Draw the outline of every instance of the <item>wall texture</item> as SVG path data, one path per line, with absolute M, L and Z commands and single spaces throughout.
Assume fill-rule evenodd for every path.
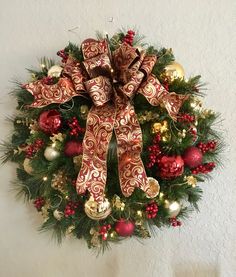
M 122 26 L 137 26 L 150 43 L 173 48 L 177 59 L 185 68 L 188 75 L 201 73 L 204 81 L 208 83 L 206 105 L 221 112 L 224 119 L 221 128 L 226 130 L 225 137 L 227 148 L 224 154 L 224 168 L 214 172 L 214 180 L 203 185 L 204 196 L 200 206 L 201 213 L 195 215 L 180 229 L 158 231 L 157 237 L 146 241 L 143 245 L 135 240 L 129 240 L 97 258 L 87 249 L 84 243 L 74 240 L 68 240 L 60 247 L 50 241 L 50 234 L 39 234 L 36 229 L 40 221 L 31 205 L 23 205 L 21 201 L 16 201 L 10 189 L 10 183 L 14 178 L 14 165 L 8 165 L 0 169 L 0 277 L 53 277 L 76 276 L 119 277 L 123 276 L 150 277 L 211 277 L 215 276 L 232 277 L 236 275 L 236 217 L 235 196 L 236 174 L 236 130 L 235 61 L 236 40 L 235 36 L 236 2 L 232 0 L 210 0 L 206 1 L 194 0 L 158 0 L 138 0 L 101 1 L 83 0 L 37 0 L 8 1 L 0 0 L 1 7 L 0 12 L 0 50 L 1 60 L 0 91 L 1 95 L 0 118 L 1 138 L 6 137 L 11 128 L 3 121 L 5 116 L 13 113 L 15 105 L 7 94 L 11 86 L 9 81 L 14 77 L 25 81 L 26 75 L 24 68 L 37 64 L 37 59 L 45 55 L 56 58 L 55 52 L 71 41 L 80 43 L 84 38 L 95 35 L 96 30 L 106 31 L 111 34 Z

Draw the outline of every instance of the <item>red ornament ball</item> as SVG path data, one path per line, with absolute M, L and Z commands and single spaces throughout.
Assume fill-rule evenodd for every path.
M 185 165 L 188 166 L 190 168 L 194 168 L 202 164 L 203 156 L 202 152 L 196 147 L 194 146 L 190 146 L 192 147 L 188 147 L 184 152 L 183 157 L 182 155 Z
M 164 156 L 159 160 L 158 165 L 161 179 L 170 179 L 175 178 L 182 175 L 184 170 L 184 162 L 181 156 L 177 155 L 179 156 Z
M 64 151 L 65 155 L 70 157 L 77 156 L 83 153 L 82 144 L 80 141 L 71 140 L 73 141 L 69 141 L 65 144 Z
M 131 221 L 124 219 L 121 218 L 120 220 L 116 222 L 115 226 L 115 230 L 119 236 L 125 237 L 130 236 L 133 234 L 135 228 L 135 224 Z
M 62 124 L 61 117 L 60 113 L 56 110 L 50 110 L 48 111 L 43 111 L 40 115 L 38 121 L 39 126 L 41 130 L 48 134 L 53 134 L 58 132 Z

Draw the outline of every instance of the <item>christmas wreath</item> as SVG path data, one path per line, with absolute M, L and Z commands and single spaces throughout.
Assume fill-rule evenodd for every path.
M 78 238 L 84 238 L 91 248 L 104 249 L 111 242 L 116 242 L 126 237 L 133 236 L 140 238 L 150 238 L 150 229 L 165 226 L 181 226 L 181 220 L 198 207 L 197 203 L 201 198 L 202 190 L 199 186 L 218 163 L 222 143 L 213 126 L 219 116 L 215 112 L 202 108 L 200 75 L 185 79 L 183 67 L 175 61 L 172 49 L 159 49 L 143 44 L 140 36 L 130 29 L 127 33 L 120 31 L 110 38 L 101 36 L 96 39 L 86 39 L 79 47 L 71 43 L 64 49 L 57 52 L 62 59 L 60 66 L 50 59 L 42 58 L 39 70 L 29 70 L 32 79 L 26 84 L 18 83 L 13 95 L 18 99 L 17 115 L 11 119 L 14 129 L 11 140 L 2 144 L 2 162 L 11 161 L 18 163 L 16 185 L 19 195 L 23 195 L 28 201 L 32 201 L 35 207 L 43 216 L 42 230 L 52 229 L 59 242 L 65 236 L 70 234 Z

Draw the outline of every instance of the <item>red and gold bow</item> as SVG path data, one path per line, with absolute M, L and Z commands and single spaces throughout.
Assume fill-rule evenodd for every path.
M 119 48 L 111 54 L 106 40 L 98 41 L 89 38 L 82 43 L 82 50 L 84 58 L 82 64 L 69 57 L 63 71 L 64 76 L 62 80 L 70 78 L 73 85 L 73 91 L 68 90 L 68 93 L 62 93 L 61 103 L 68 101 L 74 96 L 81 95 L 86 91 L 91 98 L 94 104 L 89 112 L 87 120 L 86 131 L 83 142 L 83 156 L 82 165 L 76 183 L 78 193 L 81 194 L 88 190 L 96 202 L 102 202 L 104 198 L 104 194 L 107 176 L 107 153 L 109 144 L 114 129 L 117 142 L 118 166 L 120 184 L 122 192 L 126 198 L 130 196 L 136 187 L 142 189 L 149 197 L 153 197 L 147 179 L 146 173 L 140 156 L 142 149 L 142 132 L 133 106 L 131 102 L 132 97 L 137 93 L 143 94 L 150 104 L 154 106 L 163 104 L 174 121 L 181 106 L 187 96 L 174 93 L 170 93 L 163 87 L 155 76 L 151 73 L 157 59 L 156 55 L 146 55 L 144 50 L 140 51 L 126 43 L 122 43 Z M 27 88 L 30 92 L 36 96 L 35 101 L 32 105 L 33 107 L 44 106 L 39 103 L 48 103 L 48 96 L 45 92 L 43 96 L 47 96 L 46 100 L 42 102 L 41 98 L 34 94 L 29 84 Z M 51 97 L 51 103 L 58 103 L 54 93 Z

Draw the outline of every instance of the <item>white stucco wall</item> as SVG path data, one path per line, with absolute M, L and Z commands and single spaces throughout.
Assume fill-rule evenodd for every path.
M 140 277 L 231 277 L 236 276 L 236 199 L 235 195 L 236 177 L 235 173 L 236 167 L 236 108 L 235 63 L 236 41 L 235 34 L 236 4 L 235 0 L 145 0 L 94 1 L 90 0 L 17 0 L 0 1 L 0 62 L 1 66 L 0 83 L 1 102 L 0 111 L 0 137 L 5 138 L 11 129 L 4 121 L 4 116 L 14 113 L 15 103 L 6 95 L 12 85 L 8 82 L 15 77 L 22 80 L 27 76 L 25 68 L 37 64 L 37 59 L 43 56 L 56 57 L 56 51 L 64 47 L 68 41 L 80 42 L 85 38 L 95 35 L 96 30 L 106 31 L 111 34 L 122 26 L 137 26 L 141 33 L 145 34 L 149 43 L 173 48 L 177 59 L 185 68 L 188 75 L 202 73 L 203 81 L 208 83 L 206 102 L 207 106 L 221 112 L 225 119 L 221 126 L 226 130 L 225 139 L 228 146 L 224 155 L 224 168 L 214 172 L 214 181 L 203 184 L 204 196 L 200 204 L 200 213 L 195 215 L 180 228 L 158 231 L 157 237 L 146 241 L 142 245 L 135 240 L 128 240 L 119 246 L 114 246 L 112 250 L 97 258 L 87 248 L 84 242 L 69 240 L 59 247 L 51 241 L 49 233 L 39 234 L 36 229 L 40 222 L 40 218 L 32 207 L 14 199 L 14 194 L 10 190 L 10 183 L 14 178 L 14 168 L 12 164 L 0 169 L 0 277 L 62 277 L 66 276 L 75 277 L 111 277 L 133 276 Z M 76 27 L 75 31 L 67 31 Z

